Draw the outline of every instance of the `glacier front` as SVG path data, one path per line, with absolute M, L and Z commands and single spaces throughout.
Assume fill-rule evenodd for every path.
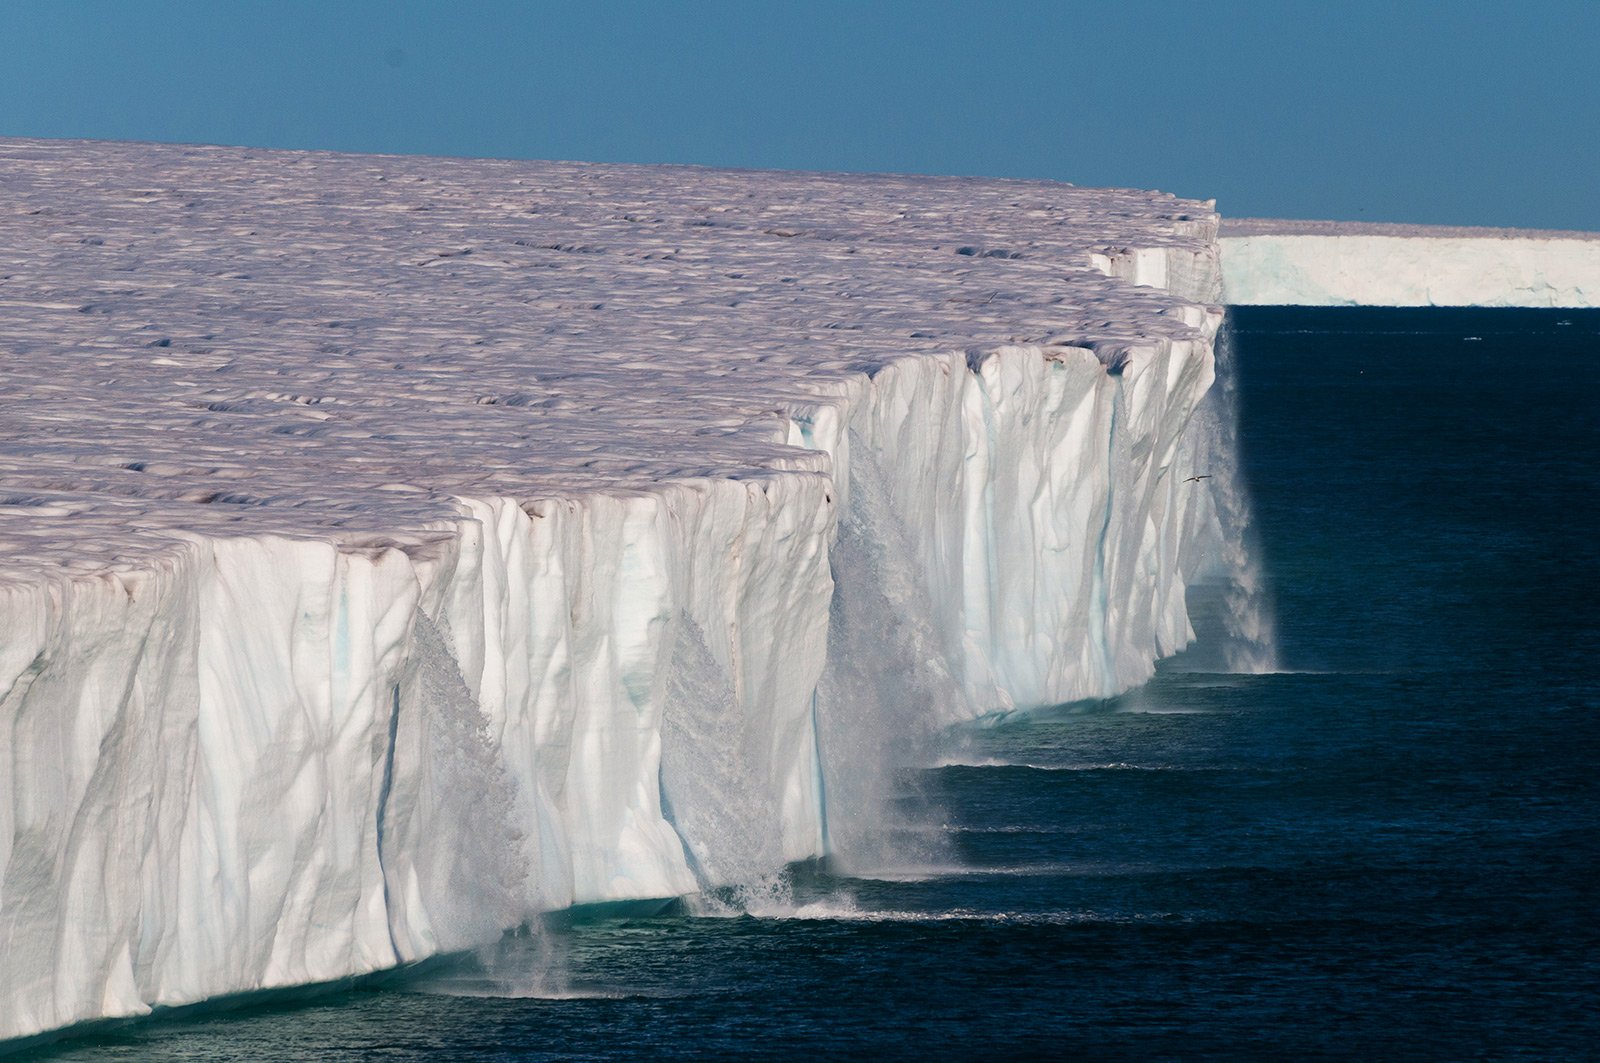
M 1600 307 L 1600 233 L 1268 219 L 1229 219 L 1223 224 L 1220 241 L 1226 302 L 1236 305 L 1373 306 Z
M 1035 182 L 404 158 L 98 143 L 1 140 L 0 279 L 5 396 L 0 435 L 0 1040 L 252 990 L 329 982 L 480 944 L 538 912 L 579 903 L 680 896 L 827 853 L 848 856 L 866 811 L 861 790 L 899 730 L 1127 689 L 1192 638 L 1184 590 L 1216 551 L 1217 503 L 1190 476 L 1208 457 L 1201 403 L 1213 379 L 1220 279 L 1212 204 Z

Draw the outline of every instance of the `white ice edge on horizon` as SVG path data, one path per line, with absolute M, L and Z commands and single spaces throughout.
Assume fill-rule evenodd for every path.
M 1600 233 L 1230 218 L 1222 224 L 1219 243 L 1224 279 L 1224 300 L 1231 305 L 1528 307 L 1581 308 L 1600 306 Z

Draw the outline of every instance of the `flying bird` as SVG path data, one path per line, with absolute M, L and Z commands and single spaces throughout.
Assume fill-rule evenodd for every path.
M 1184 480 L 1183 483 L 1197 482 L 1204 479 L 1212 478 L 1212 474 L 1198 474 L 1190 477 Z

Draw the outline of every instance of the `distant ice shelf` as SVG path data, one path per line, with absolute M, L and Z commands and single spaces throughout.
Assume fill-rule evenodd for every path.
M 1223 226 L 1220 240 L 1226 301 L 1231 304 L 1298 305 L 1546 307 L 1600 307 L 1600 233 L 1230 218 Z
M 1213 379 L 1220 279 L 1212 205 L 1153 193 L 1026 182 L 380 157 L 101 143 L 0 140 L 0 385 L 0 1040 L 252 990 L 327 982 L 479 944 L 539 911 L 585 902 L 678 896 L 856 845 L 895 736 L 996 710 L 1115 693 L 1192 638 L 1184 592 L 1216 546 L 1217 504 L 1187 477 L 1207 458 L 1197 410 Z

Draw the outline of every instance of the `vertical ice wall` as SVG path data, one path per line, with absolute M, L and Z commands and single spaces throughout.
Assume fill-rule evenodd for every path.
M 1221 244 L 1228 303 L 1238 305 L 1584 307 L 1600 306 L 1600 233 L 1268 219 L 1229 219 Z
M 85 334 L 87 389 L 102 371 L 130 412 L 126 430 L 111 412 L 79 438 L 80 394 L 23 356 L 16 371 L 35 412 L 9 439 L 0 512 L 11 556 L 0 596 L 0 1039 L 253 989 L 327 982 L 475 944 L 539 911 L 576 903 L 679 895 L 852 845 L 873 795 L 861 788 L 909 735 L 990 710 L 1107 694 L 1135 683 L 1192 635 L 1182 604 L 1196 494 L 1178 481 L 1192 413 L 1212 380 L 1215 215 L 1173 213 L 1170 198 L 1031 186 L 698 173 L 686 187 L 775 196 L 821 181 L 845 237 L 770 219 L 693 226 L 703 260 L 662 247 L 643 222 L 582 218 L 547 248 L 516 215 L 510 242 L 443 275 L 439 256 L 415 259 L 401 330 L 364 304 L 375 268 L 335 266 L 339 315 L 255 359 L 235 354 L 203 285 L 152 285 L 151 292 L 201 291 L 194 307 L 158 302 L 167 330 L 191 312 L 208 339 L 156 338 L 131 378 L 125 338 Z M 476 356 L 461 335 L 495 334 L 477 308 L 523 298 L 530 275 L 561 290 L 544 351 Z M 51 274 L 35 304 L 41 331 L 9 338 L 22 354 L 96 318 L 93 299 Z M 591 203 L 603 175 L 632 219 L 637 195 L 661 208 L 653 172 L 578 170 L 570 202 Z M 208 276 L 265 284 L 269 246 Z M 598 276 L 587 263 L 602 238 L 640 251 Z M 248 289 L 249 343 L 284 302 Z M 312 300 L 306 274 L 324 257 L 286 265 L 284 298 Z M 335 193 L 379 164 L 323 160 Z M 669 285 L 604 338 L 591 321 Z M 417 340 L 441 319 L 456 321 L 434 361 Z M 1060 246 L 1005 237 L 1005 226 L 1070 234 Z M 981 223 L 991 238 L 945 246 L 943 233 Z M 199 225 L 177 231 L 233 241 L 234 204 L 211 236 Z M 628 345 L 645 329 L 667 348 L 645 359 Z M 529 246 L 572 274 L 530 273 Z M 1132 216 L 1147 226 L 1114 243 L 1101 234 Z M 370 315 L 346 347 L 324 340 Z M 706 319 L 714 342 L 673 328 Z M 187 244 L 172 255 L 180 273 L 200 256 Z M 301 232 L 283 246 L 297 254 L 321 238 Z M 288 163 L 272 156 L 258 167 L 273 182 Z

